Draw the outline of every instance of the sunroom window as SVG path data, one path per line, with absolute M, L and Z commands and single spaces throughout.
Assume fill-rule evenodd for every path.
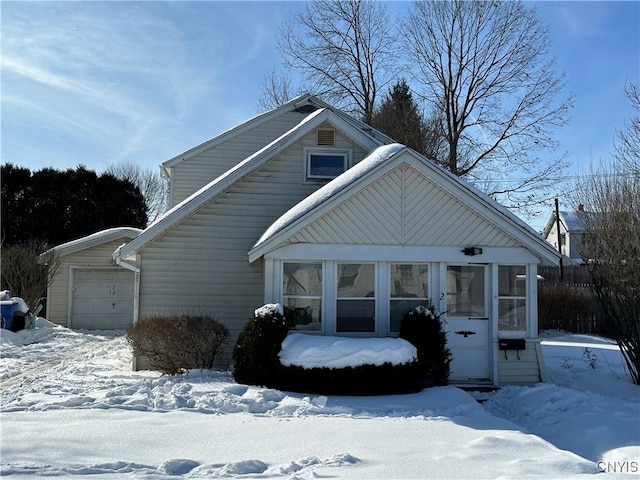
M 321 309 L 322 301 L 322 263 L 308 263 L 286 262 L 283 266 L 283 298 L 285 318 L 289 326 L 298 330 L 320 330 L 322 315 Z
M 349 150 L 325 149 L 308 149 L 306 153 L 306 178 L 309 180 L 326 180 L 335 178 L 348 169 L 349 155 Z
M 509 266 L 501 265 L 499 267 L 498 284 L 498 310 L 499 318 L 498 327 L 500 331 L 525 331 L 527 327 L 526 288 L 526 266 L 522 265 L 515 265 Z
M 337 263 L 337 288 L 336 321 L 336 331 L 340 333 L 354 333 L 367 332 L 371 333 L 376 331 L 375 318 L 376 314 L 375 299 L 375 264 Z
M 390 264 L 390 306 L 389 331 L 395 333 L 400 332 L 400 325 L 404 314 L 420 305 L 424 305 L 428 296 L 428 268 L 427 264 Z

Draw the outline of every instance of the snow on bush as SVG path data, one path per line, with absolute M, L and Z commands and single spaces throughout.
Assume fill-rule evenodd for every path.
M 274 317 L 276 313 L 284 317 L 284 311 L 282 305 L 279 303 L 271 304 L 266 304 L 262 306 L 254 311 L 254 319 L 263 318 L 270 318 Z
M 282 348 L 279 355 L 281 364 L 285 366 L 299 366 L 307 369 L 316 368 L 329 368 L 334 369 L 367 365 L 375 365 L 380 366 L 386 363 L 397 365 L 411 363 L 417 359 L 417 350 L 411 343 L 399 338 L 353 338 L 321 336 L 293 333 L 287 336 L 282 343 Z

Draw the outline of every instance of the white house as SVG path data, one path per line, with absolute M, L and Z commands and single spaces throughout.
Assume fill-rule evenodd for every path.
M 276 109 L 256 117 L 164 163 L 162 168 L 170 183 L 170 209 L 144 231 L 114 252 L 115 263 L 134 274 L 133 320 L 152 314 L 196 311 L 214 316 L 229 327 L 233 341 L 256 307 L 269 302 L 281 302 L 297 330 L 316 335 L 385 336 L 397 334 L 402 313 L 431 298 L 443 314 L 453 357 L 451 381 L 495 384 L 534 383 L 544 379 L 545 371 L 538 341 L 536 273 L 538 264 L 557 264 L 558 254 L 543 238 L 495 201 L 415 152 L 310 95 L 303 95 Z
M 551 213 L 542 234 L 545 239 L 554 246 L 556 250 L 561 251 L 565 265 L 581 265 L 584 263 L 580 251 L 586 229 L 587 215 L 593 215 L 580 208 L 578 210 L 572 211 L 559 211 L 557 216 L 555 211 Z

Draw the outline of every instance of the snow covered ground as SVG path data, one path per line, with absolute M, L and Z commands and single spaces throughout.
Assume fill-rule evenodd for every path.
M 552 382 L 531 387 L 506 387 L 494 393 L 467 393 L 455 387 L 431 388 L 416 394 L 373 397 L 310 396 L 236 384 L 227 372 L 193 371 L 174 377 L 130 370 L 131 353 L 121 332 L 78 332 L 41 323 L 39 330 L 18 332 L 1 331 L 0 387 L 0 474 L 18 478 L 53 476 L 60 478 L 108 478 L 171 479 L 194 478 L 365 478 L 369 479 L 528 478 L 629 478 L 640 473 L 640 389 L 629 382 L 616 344 L 596 337 L 554 334 L 545 341 L 543 349 Z

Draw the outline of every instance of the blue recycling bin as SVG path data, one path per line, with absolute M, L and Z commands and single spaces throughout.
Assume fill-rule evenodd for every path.
M 19 305 L 17 301 L 9 300 L 4 301 L 0 301 L 1 327 L 6 329 L 13 330 L 14 326 L 14 318 L 17 311 L 18 311 Z

